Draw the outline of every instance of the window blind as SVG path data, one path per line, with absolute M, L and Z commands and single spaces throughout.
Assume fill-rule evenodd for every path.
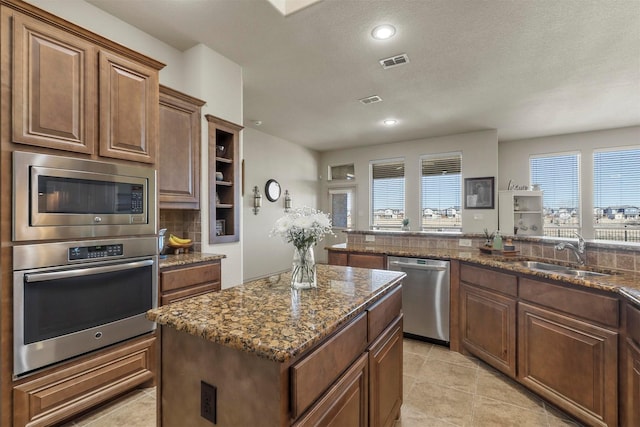
M 400 161 L 393 161 L 393 162 L 371 163 L 371 194 L 372 198 L 371 223 L 372 228 L 381 229 L 397 229 L 401 228 L 404 217 L 405 201 L 405 177 L 404 162 Z
M 580 202 L 579 191 L 580 187 L 579 174 L 579 154 L 567 154 L 563 155 L 530 157 L 530 173 L 531 183 L 539 184 L 544 193 L 543 202 L 545 213 L 545 225 L 566 226 L 575 229 L 579 224 L 579 212 Z
M 460 214 L 461 202 L 461 155 L 458 154 L 444 157 L 426 157 L 421 160 L 421 199 L 422 229 L 458 229 L 462 227 Z

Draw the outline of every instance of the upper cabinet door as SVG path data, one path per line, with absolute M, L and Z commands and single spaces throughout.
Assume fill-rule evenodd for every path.
M 159 127 L 160 131 L 159 140 L 158 178 L 159 184 L 159 207 L 173 209 L 200 209 L 200 175 L 201 127 L 201 108 L 205 102 L 164 86 L 160 86 Z
M 154 164 L 156 160 L 156 148 L 158 137 L 158 105 L 159 101 L 158 76 L 157 70 L 129 60 L 106 51 L 100 51 L 99 58 L 100 102 L 100 156 Z
M 96 54 L 94 46 L 87 41 L 28 17 L 16 13 L 13 23 L 14 44 L 13 103 L 13 130 L 12 134 L 14 142 L 69 151 L 92 154 L 96 133 L 95 125 L 96 105 Z

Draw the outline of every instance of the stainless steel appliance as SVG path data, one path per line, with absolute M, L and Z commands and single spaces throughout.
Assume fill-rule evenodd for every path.
M 66 239 L 107 237 L 129 235 L 154 235 L 156 231 L 156 171 L 152 167 L 101 162 L 65 157 L 15 151 L 13 155 L 13 183 L 14 205 L 13 241 Z
M 156 237 L 144 237 L 83 241 L 59 242 L 17 246 L 13 247 L 14 269 L 13 275 L 14 329 L 14 376 L 18 377 L 45 366 L 155 330 L 155 323 L 144 318 L 146 311 L 157 306 L 158 242 Z
M 388 270 L 404 271 L 407 275 L 403 282 L 403 293 L 404 335 L 410 337 L 432 341 L 448 345 L 450 338 L 449 332 L 450 294 L 450 263 L 446 261 L 401 257 L 388 257 Z

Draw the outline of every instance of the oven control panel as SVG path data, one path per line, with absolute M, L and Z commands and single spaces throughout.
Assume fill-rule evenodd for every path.
M 109 245 L 103 245 L 87 246 L 73 247 L 68 249 L 68 256 L 70 261 L 75 260 L 87 259 L 104 258 L 119 256 L 123 256 L 123 244 L 111 244 Z

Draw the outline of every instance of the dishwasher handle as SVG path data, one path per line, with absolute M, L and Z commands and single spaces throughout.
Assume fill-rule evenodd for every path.
M 436 271 L 446 271 L 448 267 L 444 266 L 425 265 L 413 263 L 406 263 L 398 261 L 392 261 L 388 264 L 392 265 L 405 268 L 409 268 L 425 270 Z

